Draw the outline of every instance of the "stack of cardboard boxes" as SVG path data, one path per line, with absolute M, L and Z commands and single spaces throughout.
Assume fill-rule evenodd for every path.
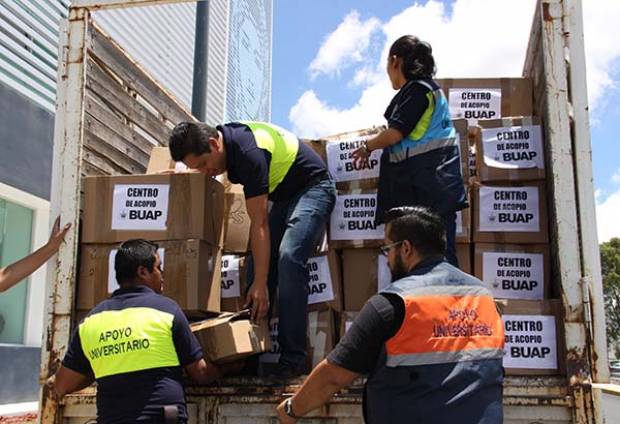
M 335 206 L 329 222 L 329 248 L 339 256 L 342 262 L 343 302 L 344 309 L 339 315 L 341 336 L 345 328 L 347 320 L 351 320 L 369 298 L 390 282 L 389 272 L 386 261 L 378 249 L 383 244 L 384 232 L 384 225 L 375 225 L 375 214 L 381 151 L 373 151 L 366 166 L 355 166 L 351 154 L 365 142 L 383 129 L 381 127 L 367 130 L 340 134 L 326 138 L 324 142 L 328 168 L 336 183 L 337 195 Z
M 155 241 L 159 246 L 166 281 L 164 294 L 173 299 L 184 309 L 190 311 L 220 311 L 219 245 L 222 222 L 223 186 L 215 180 L 199 174 L 173 174 L 169 175 L 134 175 L 86 177 L 84 184 L 84 204 L 81 240 L 81 259 L 77 298 L 77 310 L 88 310 L 110 295 L 118 286 L 114 269 L 114 258 L 119 245 L 128 239 L 139 238 Z
M 217 318 L 200 322 L 200 318 L 218 316 L 221 306 L 221 280 L 221 249 L 224 232 L 224 216 L 228 217 L 226 239 L 227 245 L 238 246 L 240 236 L 230 229 L 230 221 L 237 216 L 231 212 L 231 195 L 224 192 L 224 186 L 216 180 L 200 173 L 182 173 L 158 174 L 154 172 L 179 168 L 170 158 L 167 148 L 154 148 L 146 175 L 131 175 L 87 177 L 84 183 L 84 201 L 80 269 L 77 291 L 77 316 L 81 317 L 118 288 L 114 267 L 115 256 L 121 242 L 135 238 L 141 238 L 157 242 L 164 272 L 164 295 L 173 299 L 189 317 L 200 317 L 192 328 L 203 345 L 205 356 L 212 361 L 226 361 L 269 349 L 268 327 L 254 325 L 244 316 L 223 315 Z M 217 344 L 212 344 L 214 333 L 218 333 Z
M 449 100 L 453 118 L 467 118 L 469 126 L 469 136 L 475 169 L 471 174 L 471 197 L 473 222 L 474 262 L 473 271 L 503 304 L 506 339 L 506 353 L 504 364 L 509 374 L 540 374 L 557 373 L 561 368 L 556 321 L 558 317 L 558 301 L 551 300 L 548 219 L 546 208 L 544 142 L 540 120 L 533 113 L 531 81 L 524 79 L 471 79 L 467 80 L 438 80 Z
M 250 219 L 246 207 L 242 186 L 227 184 L 225 188 L 223 250 L 221 264 L 221 302 L 223 311 L 232 312 L 237 312 L 241 310 L 245 302 L 245 297 L 247 290 L 247 272 L 249 245 Z

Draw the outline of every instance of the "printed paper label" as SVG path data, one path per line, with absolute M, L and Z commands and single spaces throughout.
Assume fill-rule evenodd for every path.
M 540 232 L 539 199 L 538 187 L 498 187 L 480 186 L 479 227 L 480 231 L 491 232 Z
M 498 128 L 482 129 L 482 142 L 484 154 L 484 163 L 490 167 L 505 169 L 511 169 L 544 168 L 541 127 L 537 125 L 526 125 L 522 126 L 517 126 Z
M 114 186 L 112 216 L 112 230 L 166 230 L 166 222 L 168 213 L 169 185 L 165 184 L 138 184 L 134 185 L 118 184 Z
M 384 288 L 388 287 L 391 283 L 391 274 L 390 270 L 388 266 L 387 257 L 381 254 L 378 254 L 377 259 L 377 272 L 378 280 L 377 284 L 378 288 L 378 292 L 382 291 Z
M 471 88 L 449 88 L 449 105 L 452 116 L 452 119 L 467 119 L 469 123 L 475 123 L 481 119 L 496 119 L 501 118 L 501 89 Z
M 464 231 L 463 218 L 462 210 L 460 210 L 456 212 L 456 235 L 463 235 Z
M 270 331 L 271 348 L 270 351 L 264 353 L 259 356 L 259 362 L 266 363 L 278 363 L 280 355 L 280 349 L 278 341 L 278 318 L 272 318 L 269 323 Z
M 503 315 L 505 334 L 505 354 L 502 365 L 506 368 L 545 369 L 557 369 L 556 321 L 554 316 L 540 315 Z
M 334 295 L 333 288 L 329 266 L 329 262 L 327 256 L 308 258 L 309 280 L 309 289 L 308 304 L 312 304 L 333 301 L 335 297 Z
M 491 291 L 494 297 L 498 298 L 513 299 L 525 299 L 534 300 L 543 299 L 544 295 L 544 262 L 542 254 L 530 253 L 498 252 L 482 252 L 483 268 L 483 280 L 485 284 Z
M 240 257 L 236 255 L 223 255 L 221 262 L 221 298 L 235 298 L 241 296 L 240 283 L 240 274 L 239 265 Z
M 118 249 L 112 249 L 108 257 L 108 294 L 112 293 L 120 287 L 116 279 L 115 264 L 115 259 Z M 161 269 L 164 270 L 165 253 L 165 249 L 160 247 L 157 251 L 161 261 Z
M 331 240 L 372 240 L 383 239 L 384 235 L 384 225 L 376 225 L 374 221 L 375 217 L 376 199 L 376 194 L 348 194 L 337 196 L 336 203 L 330 219 L 330 230 Z
M 329 172 L 333 177 L 336 182 L 352 181 L 357 180 L 378 178 L 380 166 L 380 158 L 382 150 L 373 150 L 368 160 L 368 164 L 355 166 L 352 156 L 353 152 L 363 145 L 362 141 L 367 140 L 372 137 L 361 137 L 340 141 L 331 141 L 326 143 L 327 160 Z

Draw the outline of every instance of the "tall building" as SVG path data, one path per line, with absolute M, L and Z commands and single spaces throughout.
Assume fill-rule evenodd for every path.
M 212 124 L 240 120 L 269 121 L 271 116 L 272 8 L 272 0 L 208 0 L 207 61 L 206 122 Z M 124 9 L 115 9 L 93 13 L 95 21 L 153 76 L 185 105 L 191 107 L 196 4 L 187 3 Z
M 60 20 L 66 18 L 70 0 L 0 0 L 0 267 L 11 263 L 44 244 L 49 236 L 49 208 L 58 53 L 58 37 Z M 232 120 L 270 120 L 271 97 L 272 0 L 208 0 L 206 122 L 214 124 Z M 173 4 L 98 11 L 93 13 L 94 21 L 126 50 L 128 54 L 184 105 L 191 110 L 196 5 L 192 3 Z M 42 335 L 46 271 L 43 266 L 28 279 L 0 296 L 0 374 L 6 384 L 0 384 L 0 404 L 37 399 L 40 350 Z

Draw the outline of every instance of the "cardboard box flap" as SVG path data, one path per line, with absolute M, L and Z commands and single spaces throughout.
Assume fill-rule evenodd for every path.
M 192 331 L 198 331 L 207 328 L 213 327 L 228 322 L 233 322 L 243 320 L 249 320 L 252 312 L 248 309 L 246 309 L 241 311 L 233 313 L 234 312 L 223 312 L 212 317 L 208 317 L 198 322 L 194 322 L 192 325 Z

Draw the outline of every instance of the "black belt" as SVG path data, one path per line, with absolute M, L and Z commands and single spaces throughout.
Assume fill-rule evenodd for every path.
M 329 172 L 325 170 L 318 174 L 310 178 L 306 186 L 308 188 L 312 187 L 316 185 L 325 180 L 328 180 L 330 177 Z

